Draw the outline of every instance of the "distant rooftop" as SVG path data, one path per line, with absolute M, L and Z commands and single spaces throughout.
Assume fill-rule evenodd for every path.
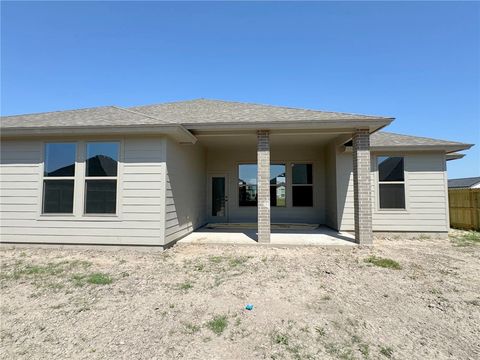
M 461 178 L 453 179 L 449 179 L 448 182 L 448 187 L 451 188 L 469 188 L 475 185 L 480 184 L 480 176 L 478 177 Z

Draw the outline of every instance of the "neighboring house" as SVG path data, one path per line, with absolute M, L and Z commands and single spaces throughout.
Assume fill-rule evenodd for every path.
M 24 243 L 139 245 L 167 246 L 206 223 L 241 222 L 258 223 L 258 242 L 270 242 L 270 222 L 323 224 L 342 231 L 354 231 L 358 243 L 372 243 L 372 232 L 422 232 L 446 234 L 449 229 L 446 160 L 461 157 L 453 152 L 471 148 L 469 144 L 378 131 L 391 123 L 393 118 L 199 99 L 132 108 L 106 107 L 1 117 L 1 213 L 1 242 Z
M 480 177 L 472 177 L 468 178 L 448 179 L 448 188 L 451 189 L 473 188 L 475 189 L 480 188 Z

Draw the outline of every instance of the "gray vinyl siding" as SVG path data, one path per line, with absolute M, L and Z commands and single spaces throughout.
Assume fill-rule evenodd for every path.
M 122 152 L 119 165 L 118 217 L 87 217 L 80 214 L 59 217 L 41 215 L 43 171 L 42 155 L 43 141 L 2 141 L 1 148 L 0 177 L 0 233 L 2 242 L 54 243 L 69 244 L 147 245 L 162 245 L 164 234 L 164 176 L 165 172 L 164 153 L 164 139 L 159 138 L 132 138 L 120 139 Z M 77 185 L 84 183 L 75 181 L 75 202 L 82 201 L 78 196 L 79 189 Z M 64 140 L 67 141 L 87 141 L 91 139 Z
M 167 244 L 184 236 L 206 223 L 206 174 L 205 151 L 201 145 L 179 144 L 171 140 L 166 140 L 166 151 L 167 163 L 165 197 L 166 197 L 165 216 L 165 243 Z
M 449 229 L 447 188 L 446 183 L 446 174 L 445 155 L 441 153 L 426 153 L 392 154 L 405 157 L 405 178 L 406 210 L 380 210 L 378 204 L 378 179 L 375 161 L 376 153 L 372 154 L 372 180 L 373 210 L 372 219 L 374 231 L 385 232 L 393 231 L 400 232 L 445 232 Z M 340 226 L 340 230 L 349 231 L 354 229 L 353 191 L 352 158 L 352 153 L 340 153 L 337 157 L 337 179 L 342 178 L 337 183 L 337 197 L 339 213 L 338 219 Z

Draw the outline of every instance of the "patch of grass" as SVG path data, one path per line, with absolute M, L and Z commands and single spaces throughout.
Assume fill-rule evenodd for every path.
M 106 285 L 110 284 L 114 281 L 113 280 L 108 274 L 98 273 L 87 274 L 89 275 L 79 274 L 75 274 L 72 276 L 72 280 L 75 286 L 81 287 L 85 285 L 87 283 L 97 285 Z
M 185 282 L 181 284 L 180 283 L 179 288 L 180 290 L 184 290 L 186 291 L 192 288 L 193 288 L 193 284 L 189 282 Z
M 199 331 L 200 331 L 200 327 L 197 325 L 188 323 L 186 324 L 185 325 L 185 332 L 188 334 L 193 334 Z
M 348 360 L 353 360 L 354 358 L 353 352 L 351 348 L 346 347 L 344 348 L 339 345 L 339 344 L 332 343 L 328 343 L 324 345 L 327 352 L 327 353 L 339 359 Z
M 112 279 L 108 274 L 98 273 L 94 273 L 87 276 L 86 281 L 91 284 L 100 285 L 106 285 L 111 284 L 113 280 Z
M 229 260 L 229 265 L 232 267 L 236 267 L 242 265 L 247 262 L 249 257 L 243 256 L 239 257 L 234 257 Z
M 224 258 L 225 257 L 219 256 L 211 256 L 209 259 L 209 261 L 215 264 L 218 264 L 222 262 Z
M 394 352 L 392 348 L 387 346 L 387 347 L 382 346 L 380 349 L 380 354 L 386 357 L 387 358 L 392 358 Z
M 364 262 L 372 264 L 379 267 L 392 269 L 396 270 L 400 270 L 401 269 L 401 265 L 397 262 L 394 260 L 387 258 L 378 257 L 374 256 L 370 256 L 364 260 Z
M 370 354 L 369 345 L 367 344 L 361 343 L 363 344 L 359 344 L 359 351 L 362 355 L 365 358 L 363 359 L 368 359 Z
M 451 238 L 451 240 L 454 244 L 455 245 L 461 247 L 475 245 L 480 245 L 480 232 L 474 231 L 470 231 L 460 236 L 455 236 Z
M 213 332 L 218 335 L 220 335 L 225 329 L 228 325 L 228 321 L 226 316 L 224 315 L 217 315 L 211 320 L 207 323 L 207 327 Z
M 7 265 L 2 264 L 1 279 L 10 280 L 16 280 L 22 278 L 33 278 L 36 285 L 38 286 L 47 285 L 48 288 L 53 283 L 44 281 L 46 278 L 63 276 L 68 272 L 76 268 L 81 267 L 85 268 L 91 265 L 89 261 L 72 260 L 66 260 L 58 262 L 50 262 L 46 264 L 26 264 L 22 261 L 17 261 L 13 264 Z
M 289 342 L 289 339 L 287 334 L 286 334 L 275 332 L 273 335 L 272 339 L 275 344 L 284 345 L 284 346 L 288 346 Z

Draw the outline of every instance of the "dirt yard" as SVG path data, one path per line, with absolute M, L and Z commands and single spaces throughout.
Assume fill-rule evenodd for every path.
M 6 359 L 387 359 L 478 359 L 480 355 L 480 248 L 477 237 L 458 232 L 449 241 L 421 238 L 414 240 L 388 239 L 377 241 L 374 248 L 274 248 L 254 246 L 224 246 L 192 245 L 178 246 L 164 252 L 151 253 L 134 250 L 71 250 L 18 248 L 1 250 L 1 338 L 0 357 Z M 245 304 L 253 304 L 253 311 L 245 310 Z

